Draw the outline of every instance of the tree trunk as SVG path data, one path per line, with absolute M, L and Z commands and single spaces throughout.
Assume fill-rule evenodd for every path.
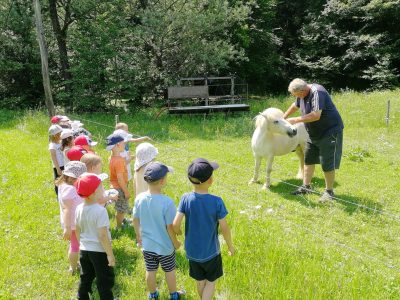
M 55 110 L 51 90 L 49 74 L 48 65 L 48 54 L 47 49 L 45 43 L 43 25 L 39 0 L 33 0 L 33 3 L 35 15 L 35 20 L 37 32 L 38 41 L 40 50 L 42 69 L 43 83 L 45 94 L 45 100 L 48 111 L 49 116 L 55 115 Z
M 49 0 L 49 9 L 52 26 L 57 42 L 59 52 L 60 66 L 61 75 L 64 82 L 65 90 L 67 94 L 71 97 L 72 88 L 72 84 L 71 82 L 72 76 L 70 72 L 70 67 L 68 58 L 67 45 L 67 34 L 68 26 L 72 23 L 69 7 L 69 1 L 66 1 L 65 8 L 65 20 L 63 26 L 61 28 L 57 11 L 57 5 L 56 0 Z

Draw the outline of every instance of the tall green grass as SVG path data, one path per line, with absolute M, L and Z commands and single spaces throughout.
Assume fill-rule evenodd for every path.
M 254 116 L 267 107 L 274 106 L 284 110 L 294 100 L 286 97 L 272 98 L 251 102 L 251 112 L 233 115 L 189 116 L 174 117 L 162 114 L 157 118 L 157 110 L 148 110 L 119 116 L 121 121 L 128 123 L 133 133 L 152 136 L 160 153 L 158 159 L 175 168 L 175 173 L 171 174 L 165 193 L 173 198 L 177 204 L 181 195 L 191 189 L 185 173 L 191 159 L 202 156 L 220 163 L 211 192 L 223 197 L 230 213 L 228 217 L 237 251 L 236 256 L 228 257 L 223 244 L 224 276 L 217 284 L 216 299 L 398 299 L 400 295 L 400 250 L 399 246 L 400 212 L 399 196 L 400 146 L 400 91 L 367 93 L 337 93 L 332 96 L 345 122 L 344 151 L 341 168 L 337 174 L 335 191 L 340 200 L 329 206 L 318 205 L 318 195 L 299 197 L 288 194 L 294 188 L 288 184 L 299 185 L 300 181 L 295 179 L 297 164 L 294 154 L 275 158 L 273 174 L 274 181 L 270 191 L 261 191 L 261 185 L 247 185 L 254 169 L 250 145 Z M 1 258 L 0 263 L 0 299 L 73 299 L 76 293 L 79 278 L 67 275 L 66 243 L 61 238 L 58 207 L 53 189 L 50 157 L 47 148 L 48 117 L 42 112 L 24 112 L 0 111 L 0 231 Z M 143 258 L 135 245 L 133 229 L 120 232 L 112 231 L 114 250 L 117 258 L 115 294 L 124 299 L 146 299 Z M 82 121 L 100 143 L 96 149 L 103 159 L 106 172 L 108 155 L 104 148 L 104 139 L 113 129 L 88 121 L 93 121 L 113 127 L 114 115 L 90 115 L 80 114 L 72 116 Z M 178 272 L 178 285 L 188 291 L 187 299 L 197 299 L 195 284 L 188 276 L 188 265 L 182 249 L 177 252 Z M 318 167 L 312 186 L 318 191 L 323 191 L 324 184 L 322 172 Z M 168 299 L 165 281 L 160 271 L 158 278 L 162 299 Z M 387 100 L 391 100 L 391 116 L 389 128 L 385 122 Z M 108 210 L 114 227 L 113 206 Z

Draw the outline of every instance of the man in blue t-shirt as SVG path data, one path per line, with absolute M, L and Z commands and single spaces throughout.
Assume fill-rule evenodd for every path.
M 310 183 L 315 169 L 315 164 L 321 164 L 325 179 L 326 188 L 319 201 L 324 202 L 330 201 L 334 198 L 333 188 L 335 177 L 335 169 L 339 169 L 342 153 L 343 129 L 344 127 L 342 119 L 329 94 L 324 87 L 318 84 L 308 84 L 302 79 L 296 78 L 289 84 L 288 91 L 297 99 L 284 114 L 285 119 L 300 108 L 302 116 L 298 117 L 288 118 L 287 120 L 292 124 L 303 122 L 309 135 L 309 139 L 306 146 L 303 185 L 293 192 L 294 195 L 310 193 L 311 189 Z
M 228 213 L 223 201 L 220 197 L 209 194 L 208 191 L 213 182 L 212 172 L 219 167 L 217 163 L 211 162 L 201 158 L 197 158 L 189 165 L 188 172 L 188 177 L 194 188 L 193 192 L 187 193 L 182 196 L 178 208 L 178 212 L 173 223 L 174 229 L 177 234 L 181 234 L 181 222 L 185 216 L 185 245 L 186 255 L 189 261 L 189 275 L 196 280 L 198 293 L 201 299 L 212 299 L 215 291 L 216 280 L 223 275 L 222 262 L 218 237 L 218 227 L 221 226 L 221 231 L 228 247 L 229 254 L 233 255 L 235 251 L 232 242 L 230 230 L 225 218 Z

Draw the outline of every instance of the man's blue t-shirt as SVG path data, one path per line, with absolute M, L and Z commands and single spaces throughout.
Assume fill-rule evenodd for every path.
M 200 194 L 193 192 L 182 195 L 178 208 L 178 211 L 185 215 L 185 245 L 186 255 L 188 259 L 198 262 L 205 262 L 210 260 L 220 253 L 220 247 L 218 237 L 218 230 L 219 220 L 224 218 L 228 213 L 223 201 L 221 198 L 210 194 Z
M 313 111 L 317 111 L 322 110 L 320 120 L 312 122 L 304 123 L 311 140 L 316 140 L 330 135 L 338 132 L 342 131 L 344 127 L 342 119 L 333 102 L 329 94 L 323 86 L 316 84 L 312 84 L 309 94 L 303 99 L 297 98 L 296 102 L 296 106 L 300 108 L 303 116 Z
M 152 195 L 148 192 L 143 192 L 138 195 L 135 200 L 135 204 L 133 210 L 133 217 L 140 220 L 142 242 L 142 246 L 145 251 L 153 252 L 159 255 L 169 255 L 173 253 L 174 247 L 172 242 L 168 234 L 166 226 L 172 224 L 176 214 L 176 208 L 172 199 L 164 195 Z

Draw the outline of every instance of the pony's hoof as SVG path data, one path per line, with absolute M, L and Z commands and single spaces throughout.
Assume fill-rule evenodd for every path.
M 270 186 L 269 184 L 265 184 L 262 186 L 262 190 L 269 190 Z
M 248 185 L 255 184 L 253 183 L 258 183 L 258 181 L 253 179 L 251 179 L 248 183 Z

